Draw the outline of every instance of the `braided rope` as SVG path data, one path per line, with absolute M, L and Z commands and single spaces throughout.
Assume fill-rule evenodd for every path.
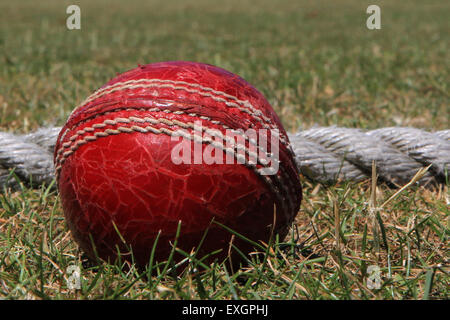
M 54 177 L 53 158 L 52 149 L 54 146 L 60 128 L 51 128 L 47 129 L 42 129 L 32 134 L 21 136 L 8 133 L 0 132 L 0 185 L 11 185 L 13 186 L 17 184 L 16 180 L 9 173 L 12 168 L 19 179 L 25 182 L 31 182 L 32 185 L 39 185 L 43 183 L 50 183 Z
M 314 181 L 329 184 L 341 180 L 361 181 L 371 176 L 372 161 L 375 161 L 380 180 L 396 186 L 406 183 L 422 168 L 431 165 L 430 169 L 418 183 L 425 185 L 433 185 L 437 183 L 445 183 L 447 179 L 447 170 L 450 170 L 450 130 L 427 132 L 416 128 L 400 127 L 383 128 L 369 131 L 337 127 L 317 127 L 289 135 L 292 146 L 296 156 L 296 160 L 302 174 Z M 60 127 L 40 128 L 35 132 L 24 135 L 15 135 L 10 133 L 0 132 L 0 186 L 17 187 L 17 182 L 11 175 L 12 168 L 21 181 L 37 186 L 43 183 L 49 184 L 54 178 L 53 152 L 57 137 L 61 129 Z
M 370 131 L 363 131 L 359 129 L 354 129 L 334 127 L 318 127 L 289 135 L 296 156 L 297 162 L 303 174 L 316 181 L 323 183 L 332 183 L 340 179 L 342 180 L 361 181 L 371 176 L 372 161 L 375 161 L 380 179 L 390 184 L 401 185 L 409 182 L 421 168 L 431 165 L 430 169 L 420 180 L 420 184 L 441 183 L 446 182 L 446 170 L 450 170 L 450 130 L 439 131 L 432 133 L 418 129 L 405 127 L 397 127 L 383 128 Z

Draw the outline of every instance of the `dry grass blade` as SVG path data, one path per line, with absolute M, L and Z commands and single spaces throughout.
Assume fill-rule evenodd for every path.
M 406 184 L 399 189 L 380 206 L 380 209 L 386 206 L 386 205 L 397 197 L 405 190 L 416 183 L 419 180 L 423 177 L 432 165 L 430 165 L 426 167 L 419 170 L 413 178 Z

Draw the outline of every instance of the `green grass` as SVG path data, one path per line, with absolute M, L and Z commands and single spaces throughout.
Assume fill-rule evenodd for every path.
M 307 128 L 315 124 L 366 128 L 399 125 L 439 130 L 449 128 L 449 53 L 448 16 L 450 5 L 441 1 L 377 1 L 382 11 L 382 30 L 370 31 L 365 27 L 367 1 L 261 1 L 235 0 L 224 3 L 206 0 L 186 1 L 23 1 L 17 2 L 0 1 L 0 130 L 27 132 L 41 126 L 62 125 L 73 108 L 92 92 L 118 73 L 146 63 L 169 60 L 193 60 L 218 65 L 242 76 L 262 91 L 276 110 L 288 130 Z M 18 299 L 237 299 L 448 299 L 449 276 L 448 261 L 449 202 L 448 185 L 433 191 L 414 186 L 407 189 L 379 210 L 375 209 L 397 191 L 382 185 L 377 188 L 375 205 L 371 200 L 371 182 L 347 183 L 326 187 L 304 180 L 304 200 L 291 235 L 282 246 L 280 239 L 266 248 L 266 262 L 253 255 L 253 263 L 233 274 L 220 264 L 210 266 L 203 273 L 184 272 L 176 278 L 163 264 L 144 271 L 108 264 L 88 265 L 67 230 L 56 191 L 48 188 L 32 189 L 24 187 L 18 191 L 2 190 L 0 197 L 0 297 Z M 79 4 L 82 11 L 82 30 L 69 32 L 65 26 L 66 6 L 73 3 Z M 69 290 L 66 282 L 69 265 L 80 265 L 83 285 L 80 290 Z M 382 284 L 380 289 L 367 289 L 367 267 L 377 265 L 381 268 Z M 191 258 L 190 267 L 194 269 L 196 260 Z

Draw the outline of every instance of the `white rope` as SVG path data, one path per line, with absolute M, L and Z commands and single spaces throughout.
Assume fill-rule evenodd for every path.
M 314 181 L 322 183 L 334 183 L 339 180 L 361 181 L 371 176 L 372 161 L 375 161 L 380 180 L 393 185 L 401 185 L 409 181 L 421 168 L 431 165 L 429 172 L 419 181 L 420 184 L 431 185 L 448 181 L 447 172 L 450 168 L 450 130 L 437 131 L 433 133 L 414 128 L 400 127 L 383 128 L 369 131 L 337 127 L 317 127 L 289 135 L 299 168 L 302 174 Z M 53 150 L 61 127 L 42 128 L 32 133 L 24 135 L 15 135 L 10 133 L 0 132 L 0 186 L 17 186 L 17 182 L 11 173 L 12 169 L 21 181 L 37 186 L 43 183 L 49 184 L 54 179 Z
M 446 181 L 447 170 L 450 170 L 450 130 L 439 131 L 432 133 L 418 129 L 405 127 L 395 127 L 366 131 L 355 129 L 335 127 L 317 127 L 290 135 L 297 162 L 303 174 L 316 181 L 324 183 L 332 183 L 340 179 L 345 180 L 360 181 L 371 176 L 372 162 L 375 161 L 380 179 L 390 184 L 401 185 L 409 182 L 421 168 L 431 165 L 429 172 L 424 175 L 420 182 L 421 184 L 442 183 Z

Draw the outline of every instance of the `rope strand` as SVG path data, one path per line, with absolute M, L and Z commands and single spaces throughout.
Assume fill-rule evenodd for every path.
M 318 127 L 288 135 L 296 156 L 296 162 L 302 174 L 312 180 L 320 183 L 331 184 L 340 180 L 361 181 L 371 176 L 372 161 L 375 161 L 380 180 L 392 185 L 397 186 L 407 183 L 422 168 L 432 164 L 430 169 L 418 183 L 425 185 L 433 185 L 446 182 L 447 176 L 450 165 L 450 130 L 445 130 L 434 132 L 427 132 L 420 129 L 404 127 L 392 127 L 366 131 L 358 129 L 335 127 Z M 12 169 L 22 182 L 36 186 L 44 183 L 48 184 L 54 179 L 53 152 L 57 137 L 62 127 L 41 128 L 40 130 L 24 135 L 15 135 L 10 133 L 0 132 L 0 186 L 17 187 L 17 182 L 11 175 Z

